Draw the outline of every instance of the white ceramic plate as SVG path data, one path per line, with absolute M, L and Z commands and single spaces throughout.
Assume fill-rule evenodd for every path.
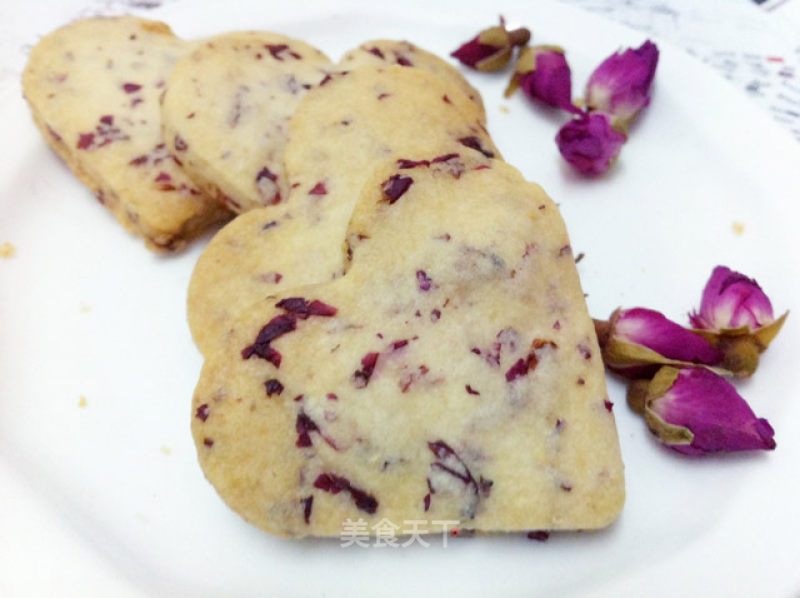
M 189 402 L 201 363 L 185 325 L 185 288 L 203 243 L 176 257 L 156 257 L 123 231 L 45 146 L 29 117 L 15 77 L 25 58 L 19 53 L 4 68 L 8 76 L 0 93 L 4 135 L 0 150 L 0 241 L 13 242 L 18 254 L 0 265 L 0 594 L 205 595 L 650 595 L 796 595 L 800 588 L 796 559 L 800 551 L 800 477 L 800 399 L 796 372 L 800 331 L 795 313 L 766 355 L 755 378 L 737 386 L 756 411 L 774 424 L 778 446 L 776 452 L 689 460 L 660 448 L 625 404 L 622 385 L 609 380 L 626 465 L 628 501 L 620 521 L 602 533 L 554 534 L 546 544 L 515 537 L 473 538 L 401 549 L 341 548 L 338 541 L 285 541 L 251 528 L 223 505 L 198 468 L 189 431 Z M 528 104 L 520 95 L 507 102 L 501 97 L 506 75 L 467 75 L 484 95 L 491 132 L 507 160 L 544 186 L 561 205 L 576 251 L 587 254 L 579 267 L 592 315 L 605 318 L 616 306 L 650 306 L 684 322 L 714 265 L 725 264 L 758 278 L 780 313 L 797 301 L 798 212 L 800 148 L 742 95 L 680 51 L 663 45 L 654 100 L 608 177 L 582 181 L 563 164 L 552 141 L 563 116 Z M 435 7 L 406 1 L 385 7 L 366 2 L 279 4 L 175 0 L 135 13 L 168 21 L 180 36 L 191 37 L 244 28 L 274 30 L 305 39 L 334 57 L 370 37 L 406 38 L 443 55 L 498 18 L 490 3 L 437 2 Z M 577 96 L 593 66 L 617 47 L 642 43 L 642 36 L 559 4 L 508 0 L 502 10 L 511 24 L 531 26 L 536 43 L 557 43 L 568 49 Z M 15 33 L 30 42 L 78 14 L 124 11 L 126 3 L 7 7 Z M 744 234 L 734 234 L 733 222 L 744 223 Z

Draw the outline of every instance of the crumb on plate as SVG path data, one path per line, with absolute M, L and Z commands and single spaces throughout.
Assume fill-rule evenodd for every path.
M 87 405 L 87 400 L 85 396 L 84 395 L 80 395 L 78 403 L 78 407 L 81 408 L 85 408 Z
M 732 228 L 735 235 L 741 235 L 744 233 L 745 229 L 745 223 L 738 221 L 734 221 L 732 224 Z
M 16 252 L 14 245 L 9 242 L 0 243 L 0 258 L 10 258 L 14 256 Z

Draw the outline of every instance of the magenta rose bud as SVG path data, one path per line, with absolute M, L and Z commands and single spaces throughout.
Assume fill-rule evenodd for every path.
M 630 49 L 613 54 L 597 67 L 590 77 L 586 89 L 585 102 L 588 110 L 607 113 L 617 119 L 620 125 L 625 129 L 650 102 L 652 85 L 657 67 L 659 52 L 657 46 L 648 40 L 637 49 Z
M 771 302 L 756 281 L 747 277 L 724 266 L 717 266 L 713 271 L 711 276 L 705 287 L 699 312 L 690 313 L 691 325 L 698 329 L 715 330 L 737 329 L 745 327 L 752 331 L 775 322 Z
M 754 279 L 749 278 L 724 266 L 716 266 L 703 292 L 700 309 L 689 316 L 691 325 L 710 342 L 721 349 L 725 355 L 724 366 L 738 377 L 748 377 L 757 370 L 760 355 L 777 335 L 789 312 L 776 319 L 769 299 Z
M 530 40 L 530 31 L 524 27 L 510 32 L 506 30 L 504 22 L 501 17 L 501 24 L 482 31 L 473 39 L 465 43 L 450 54 L 464 65 L 477 70 L 486 72 L 499 70 L 505 67 L 511 58 L 514 46 L 523 46 Z
M 555 46 L 535 46 L 522 49 L 515 68 L 515 72 L 505 92 L 507 98 L 519 87 L 532 100 L 540 101 L 550 106 L 578 114 L 583 112 L 572 103 L 571 71 L 562 48 Z
M 672 367 L 663 367 L 652 380 L 649 386 L 645 410 L 645 418 L 650 429 L 664 444 L 679 452 L 690 455 L 700 455 L 713 452 L 729 452 L 753 450 L 773 450 L 776 446 L 773 429 L 766 419 L 756 417 L 746 402 L 736 391 L 732 385 L 720 376 L 704 368 L 677 369 Z
M 626 135 L 615 130 L 612 126 L 612 121 L 606 114 L 598 113 L 587 113 L 566 123 L 559 131 L 555 139 L 561 154 L 568 163 L 581 173 L 587 175 L 595 175 L 605 173 L 618 156 L 622 146 L 627 139 Z
M 619 309 L 614 312 L 608 322 L 595 321 L 595 325 L 606 366 L 619 373 L 630 376 L 641 376 L 661 365 L 699 365 L 716 366 L 722 362 L 723 353 L 701 336 L 671 321 L 658 311 L 642 308 Z

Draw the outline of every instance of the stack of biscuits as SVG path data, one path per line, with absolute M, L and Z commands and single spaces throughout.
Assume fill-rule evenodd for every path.
M 545 192 L 504 161 L 488 132 L 481 95 L 449 63 L 409 43 L 386 40 L 369 41 L 346 53 L 336 65 L 310 44 L 268 32 L 236 32 L 191 42 L 176 39 L 165 24 L 124 17 L 78 21 L 48 35 L 34 49 L 23 78 L 24 93 L 45 139 L 121 222 L 158 250 L 176 250 L 216 221 L 233 218 L 209 243 L 194 269 L 188 296 L 188 324 L 205 361 L 190 413 L 201 468 L 224 501 L 250 523 L 280 536 L 336 536 L 348 522 L 361 521 L 368 529 L 414 521 L 415 531 L 441 531 L 442 525 L 484 532 L 600 528 L 617 518 L 624 500 L 623 466 L 600 354 L 561 215 Z

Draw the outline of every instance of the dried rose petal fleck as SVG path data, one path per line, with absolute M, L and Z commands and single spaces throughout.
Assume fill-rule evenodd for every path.
M 265 179 L 274 182 L 278 179 L 277 175 L 271 172 L 269 168 L 265 166 L 257 173 L 256 178 L 256 183 L 263 179 Z
M 660 370 L 649 384 L 645 407 L 645 418 L 651 430 L 664 444 L 677 451 L 689 455 L 700 455 L 712 452 L 728 452 L 752 450 L 773 450 L 776 446 L 774 439 L 774 431 L 766 419 L 756 417 L 746 402 L 729 382 L 705 368 L 689 368 L 681 369 L 665 366 Z
M 134 83 L 124 83 L 123 86 L 123 90 L 128 94 L 134 93 L 138 91 L 142 88 L 142 85 Z
M 88 149 L 94 142 L 94 133 L 83 133 L 79 135 L 79 139 L 76 145 L 77 149 Z
M 204 422 L 208 419 L 210 411 L 208 403 L 204 403 L 196 409 L 195 416 L 199 419 Z
M 412 169 L 418 167 L 425 167 L 430 166 L 431 161 L 427 160 L 397 159 L 397 167 L 400 169 Z
M 336 315 L 338 310 L 334 307 L 318 300 L 309 301 L 301 297 L 293 297 L 280 300 L 275 306 L 286 311 L 293 316 L 302 319 L 306 319 L 311 316 L 331 317 Z
M 378 502 L 373 496 L 361 489 L 352 485 L 348 479 L 331 473 L 322 473 L 316 479 L 314 483 L 314 487 L 329 493 L 337 494 L 343 491 L 349 493 L 357 508 L 370 514 L 374 514 L 378 507 Z
M 395 174 L 381 184 L 381 188 L 383 195 L 390 205 L 395 203 L 398 199 L 404 195 L 412 184 L 413 180 L 412 177 Z
M 584 175 L 594 175 L 601 174 L 607 171 L 618 156 L 627 137 L 612 127 L 612 120 L 608 115 L 601 113 L 586 113 L 565 123 L 559 131 L 555 139 L 560 152 L 563 157 L 571 166 Z
M 418 287 L 420 291 L 427 291 L 431 289 L 432 279 L 428 276 L 424 270 L 417 270 L 416 275 Z
M 355 371 L 351 379 L 357 388 L 363 388 L 367 386 L 377 363 L 380 354 L 376 352 L 369 352 L 361 359 L 361 370 Z
M 311 447 L 313 444 L 310 435 L 311 432 L 319 432 L 319 429 L 315 422 L 304 412 L 300 411 L 297 416 L 296 421 L 296 431 L 298 435 L 296 442 L 296 446 L 300 448 Z
M 488 496 L 494 482 L 479 476 L 480 484 L 475 478 L 464 461 L 450 445 L 441 440 L 428 443 L 428 448 L 437 459 L 430 466 L 427 481 L 429 492 L 424 501 L 427 510 L 430 506 L 430 496 L 446 490 L 451 484 L 445 480 L 459 480 L 464 485 L 461 489 L 464 501 L 462 512 L 465 518 L 470 519 L 474 516 L 482 496 Z
M 494 152 L 484 147 L 479 139 L 475 136 L 469 136 L 458 139 L 459 143 L 463 145 L 479 152 L 488 158 L 494 158 L 495 156 Z M 459 154 L 448 154 L 436 159 L 432 162 L 437 162 L 446 160 Z
M 507 382 L 511 382 L 515 380 L 520 377 L 527 375 L 529 369 L 529 365 L 526 359 L 521 358 L 512 365 L 510 369 L 506 372 L 505 377 Z
M 280 395 L 284 389 L 283 384 L 279 380 L 275 379 L 269 379 L 264 383 L 266 391 L 267 396 L 271 396 L 275 394 Z
M 309 191 L 309 195 L 326 195 L 328 192 L 324 181 L 320 181 Z
M 300 500 L 303 507 L 303 511 L 304 521 L 306 524 L 310 524 L 310 518 L 312 513 L 314 496 L 310 495 Z
M 284 314 L 272 318 L 260 331 L 254 343 L 242 350 L 241 354 L 243 359 L 249 359 L 254 355 L 262 358 L 272 363 L 276 367 L 280 367 L 281 359 L 281 354 L 270 346 L 271 341 L 283 335 L 296 329 L 296 318 L 291 315 Z
M 453 159 L 459 157 L 459 153 L 450 153 L 441 155 L 431 160 L 431 164 L 443 163 Z M 464 138 L 459 141 L 464 145 L 468 145 L 468 147 L 473 147 L 473 149 L 477 149 L 482 152 L 487 151 L 481 148 L 480 147 L 479 140 L 476 138 Z M 472 145 L 469 145 L 464 141 L 474 139 L 479 142 L 477 148 Z

